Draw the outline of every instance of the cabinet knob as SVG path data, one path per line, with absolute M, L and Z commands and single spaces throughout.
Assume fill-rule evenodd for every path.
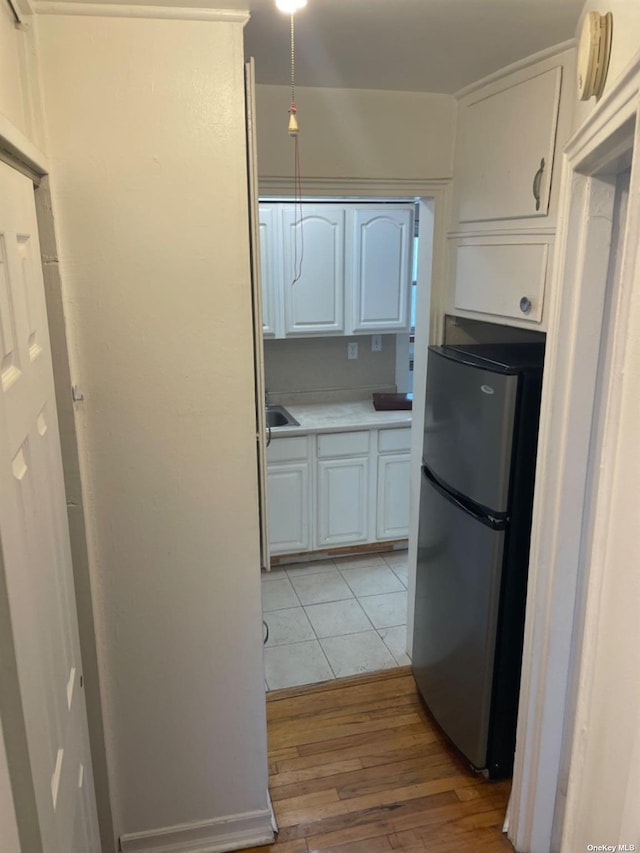
M 523 313 L 527 314 L 531 311 L 532 305 L 531 300 L 527 297 L 523 296 L 520 301 L 519 306 L 520 304 L 520 309 Z

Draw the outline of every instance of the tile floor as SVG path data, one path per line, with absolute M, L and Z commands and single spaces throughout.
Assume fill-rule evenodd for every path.
M 322 681 L 411 663 L 406 653 L 407 554 L 406 550 L 353 556 L 277 567 L 262 577 L 263 616 L 268 625 L 269 635 L 265 648 L 265 666 L 267 689 L 275 689 Z

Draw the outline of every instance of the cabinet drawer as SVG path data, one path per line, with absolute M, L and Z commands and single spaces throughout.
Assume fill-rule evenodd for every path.
M 467 243 L 457 246 L 455 262 L 455 288 L 454 305 L 457 309 L 513 318 L 539 323 L 542 319 L 543 303 L 550 247 L 548 242 L 526 242 L 518 243 L 517 242 Z
M 296 436 L 288 438 L 274 438 L 267 450 L 267 463 L 277 462 L 303 460 L 308 458 L 308 441 L 307 436 Z
M 379 452 L 395 452 L 404 450 L 409 451 L 410 447 L 411 437 L 410 439 L 411 432 L 410 428 L 395 429 L 390 429 L 380 430 L 378 440 L 378 448 Z
M 361 455 L 369 453 L 369 431 L 358 431 L 354 432 L 323 434 L 318 436 L 317 443 L 317 454 L 319 458 L 349 456 Z

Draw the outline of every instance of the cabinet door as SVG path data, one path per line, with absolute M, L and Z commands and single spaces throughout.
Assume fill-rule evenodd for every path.
M 282 337 L 281 304 L 282 300 L 280 288 L 280 260 L 277 249 L 278 243 L 276 232 L 277 224 L 277 205 L 259 204 L 259 215 L 260 261 L 263 333 L 263 337 Z
M 293 205 L 284 205 L 282 209 L 283 239 L 283 257 L 282 286 L 284 291 L 285 325 L 285 336 L 300 336 L 314 334 L 342 334 L 344 330 L 344 208 L 321 205 L 304 205 L 302 217 Z
M 310 497 L 309 462 L 300 462 L 280 463 L 269 465 L 267 478 L 268 484 L 269 534 L 270 550 L 272 554 L 306 551 L 310 549 Z
M 467 103 L 460 111 L 459 142 L 456 178 L 459 222 L 466 222 L 544 216 L 548 213 L 549 199 L 560 94 L 562 68 L 556 67 L 495 93 Z
M 409 524 L 410 461 L 409 453 L 379 455 L 378 462 L 377 517 L 376 534 L 378 539 L 393 539 L 404 538 L 408 536 Z
M 547 240 L 521 237 L 491 241 L 487 239 L 464 242 L 455 247 L 454 310 L 470 311 L 498 318 L 509 317 L 524 324 L 541 322 L 543 314 L 544 295 L 551 243 Z
M 410 304 L 409 295 L 411 283 L 411 252 L 413 240 L 413 209 L 394 209 L 387 206 L 350 211 L 350 270 L 353 289 L 352 315 L 352 332 L 365 332 L 409 330 L 410 322 Z
M 344 458 L 318 461 L 318 547 L 325 547 L 346 543 L 352 544 L 365 541 L 368 537 L 367 523 L 368 511 L 368 484 L 369 456 L 355 459 Z

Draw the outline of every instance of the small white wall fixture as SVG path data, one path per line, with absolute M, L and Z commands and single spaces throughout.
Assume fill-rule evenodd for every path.
M 563 162 L 561 228 L 554 272 L 554 295 L 549 324 L 538 457 L 520 709 L 512 798 L 509 809 L 509 838 L 522 853 L 569 853 L 599 844 L 615 845 L 610 849 L 638 849 L 640 838 L 638 751 L 640 744 L 640 690 L 637 677 L 629 678 L 629 667 L 640 667 L 640 631 L 637 618 L 640 584 L 633 547 L 638 522 L 637 499 L 628 485 L 640 474 L 640 456 L 629 437 L 639 414 L 640 342 L 640 133 L 640 54 L 565 147 Z M 623 251 L 614 264 L 611 256 L 617 176 L 632 164 L 627 210 L 618 244 Z

